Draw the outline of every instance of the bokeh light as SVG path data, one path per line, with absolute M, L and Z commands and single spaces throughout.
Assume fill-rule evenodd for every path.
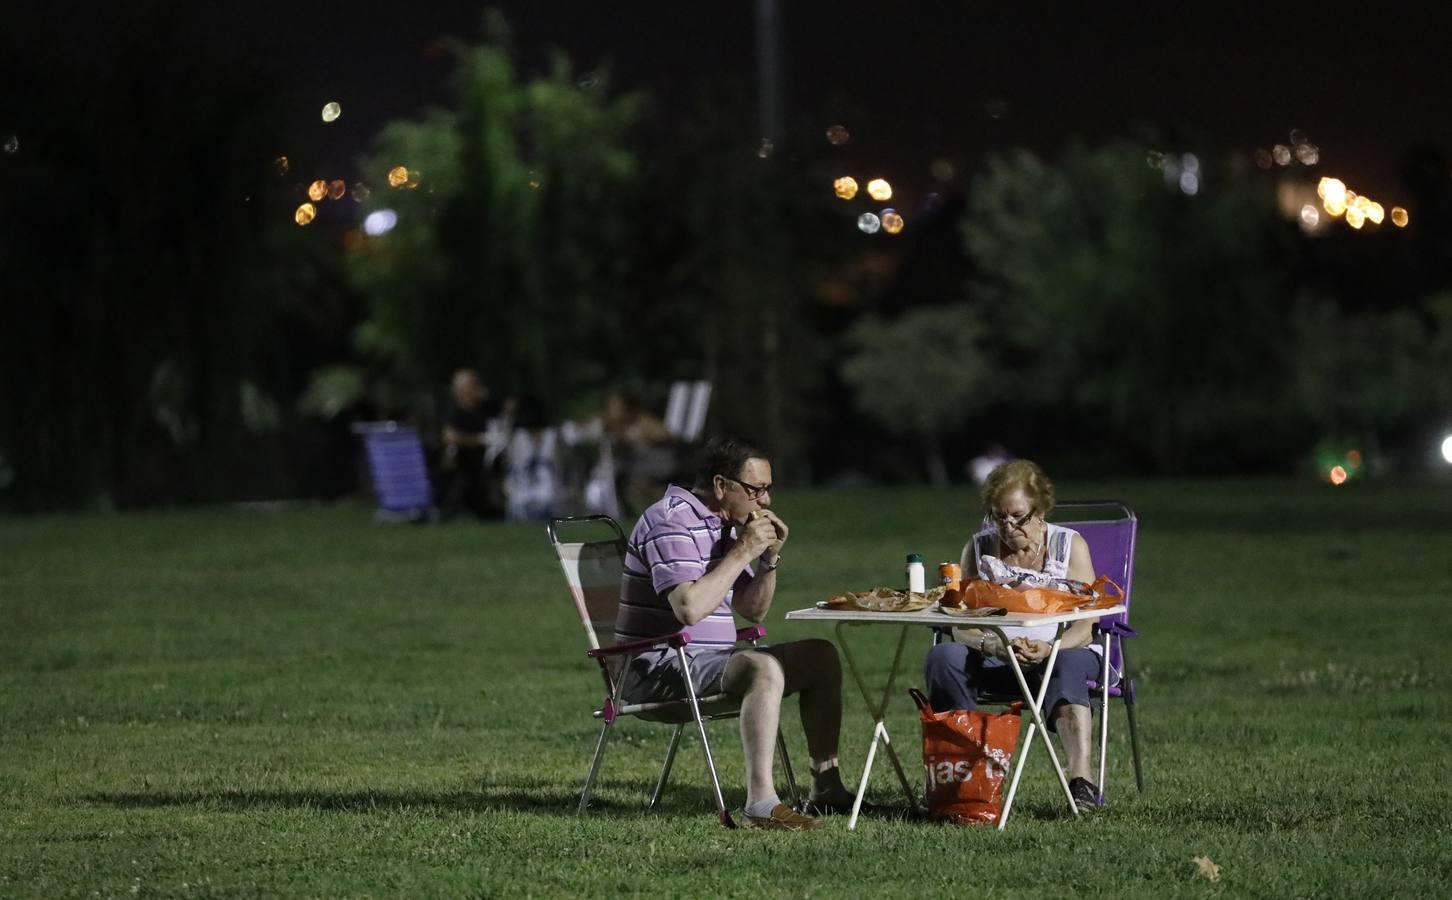
M 1348 474 L 1345 468 L 1339 465 L 1331 467 L 1327 474 L 1328 479 L 1332 485 L 1338 486 L 1344 484 L 1348 478 Z
M 867 192 L 874 200 L 881 201 L 885 201 L 891 198 L 893 193 L 891 185 L 884 179 L 878 178 L 870 181 L 867 186 Z
M 4 152 L 8 155 L 13 155 L 17 153 L 19 148 L 19 144 L 18 135 L 11 133 L 6 136 L 3 145 Z
M 315 202 L 320 202 L 326 199 L 328 195 L 328 185 L 326 181 L 319 179 L 311 183 L 307 189 L 307 195 L 309 199 Z
M 317 210 L 313 203 L 308 202 L 300 205 L 295 211 L 294 218 L 296 223 L 300 226 L 306 226 L 314 220 L 317 214 Z
M 1290 163 L 1292 156 L 1290 148 L 1284 145 L 1278 144 L 1272 148 L 1272 156 L 1276 165 L 1285 166 Z
M 855 179 L 849 176 L 844 176 L 836 179 L 833 184 L 835 193 L 838 198 L 846 200 L 850 200 L 854 198 L 858 191 L 858 184 Z
M 287 173 L 290 165 L 288 157 L 285 154 L 276 158 L 273 162 L 274 169 L 278 175 L 283 175 Z
M 1299 217 L 1302 224 L 1308 231 L 1315 228 L 1320 224 L 1320 211 L 1314 204 L 1307 204 L 1302 207 Z
M 328 184 L 328 197 L 332 200 L 338 200 L 345 196 L 347 188 L 345 182 L 340 179 L 335 179 Z
M 409 179 L 409 170 L 403 166 L 397 166 L 389 170 L 387 177 L 388 184 L 394 188 L 399 188 L 405 185 Z
M 860 215 L 857 220 L 857 226 L 863 233 L 870 234 L 876 234 L 882 225 L 878 216 L 869 212 Z
M 363 225 L 364 232 L 370 236 L 380 236 L 392 230 L 397 225 L 397 213 L 391 209 L 384 208 L 369 213 L 365 218 Z
M 1384 221 L 1385 214 L 1383 206 L 1379 203 L 1374 201 L 1369 204 L 1369 208 L 1365 210 L 1365 214 L 1368 220 L 1379 225 Z
M 1188 196 L 1193 196 L 1198 193 L 1200 186 L 1200 181 L 1198 176 L 1194 172 L 1186 171 L 1181 173 L 1178 182 L 1181 191 Z
M 1447 435 L 1441 443 L 1441 454 L 1443 458 L 1447 463 L 1452 464 L 1452 435 Z
M 760 142 L 757 151 L 758 158 L 762 159 L 766 159 L 770 157 L 774 151 L 774 141 L 769 138 L 763 138 Z
M 407 172 L 407 179 L 403 186 L 409 190 L 414 190 L 419 186 L 421 179 L 421 173 L 417 170 L 409 169 Z
M 323 122 L 328 123 L 336 121 L 341 116 L 341 107 L 337 101 L 329 102 L 322 108 L 321 117 Z
M 1254 153 L 1254 157 L 1255 163 L 1259 168 L 1267 170 L 1271 168 L 1273 164 L 1272 154 L 1264 148 L 1257 148 Z
M 850 139 L 850 133 L 847 128 L 841 125 L 833 125 L 826 129 L 826 137 L 829 143 L 835 146 L 839 146 L 847 143 Z
M 1362 465 L 1363 459 L 1362 455 L 1358 449 L 1349 449 L 1346 455 L 1347 465 L 1353 470 L 1358 469 Z
M 1390 213 L 1391 220 L 1396 227 L 1406 227 L 1409 221 L 1409 216 L 1407 210 L 1399 206 L 1394 206 Z
M 904 218 L 893 209 L 889 208 L 883 210 L 880 219 L 881 226 L 883 230 L 890 234 L 896 234 L 902 231 L 905 225 Z
M 1298 162 L 1305 166 L 1315 166 L 1319 161 L 1319 149 L 1316 145 L 1308 143 L 1300 143 L 1295 146 L 1295 156 Z
M 1365 221 L 1365 215 L 1359 207 L 1352 205 L 1345 208 L 1345 221 L 1354 229 L 1361 229 Z

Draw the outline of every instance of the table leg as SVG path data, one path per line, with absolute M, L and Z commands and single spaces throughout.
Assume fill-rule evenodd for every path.
M 1056 754 L 1041 712 L 1041 708 L 1060 647 L 1064 626 L 1061 622 L 1057 628 L 1038 693 L 1031 691 L 1015 656 L 1010 652 L 1008 660 L 1023 695 L 1028 703 L 1032 720 L 1016 764 L 1003 812 L 998 825 L 999 830 L 1004 829 L 1008 820 L 1017 787 L 1036 733 L 1041 734 L 1043 742 L 1073 813 L 1077 817 L 1079 813 L 1073 801 L 1067 778 Z M 1009 640 L 1000 628 L 989 626 L 1006 646 Z
M 884 720 L 903 653 L 908 632 L 908 625 L 902 628 L 885 689 L 880 702 L 876 706 L 846 641 L 843 626 L 850 623 L 839 622 L 836 627 L 838 644 L 852 676 L 874 721 L 873 735 L 848 824 L 848 830 L 854 830 L 865 795 L 879 740 L 884 746 L 902 787 L 910 809 L 916 806 L 917 799 L 892 745 Z

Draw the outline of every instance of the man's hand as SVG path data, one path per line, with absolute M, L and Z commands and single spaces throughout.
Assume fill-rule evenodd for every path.
M 768 508 L 756 511 L 760 515 L 755 521 L 767 520 L 773 525 L 775 532 L 775 538 L 766 551 L 766 555 L 770 560 L 774 560 L 780 552 L 789 535 L 789 529 L 783 520 Z
M 755 560 L 777 543 L 778 537 L 777 527 L 769 517 L 771 513 L 764 511 L 754 511 L 751 519 L 744 527 L 738 530 L 738 539 L 741 546 L 746 550 L 748 560 Z
M 1051 651 L 1052 647 L 1050 643 L 1043 641 L 1024 638 L 1016 638 L 1011 641 L 1011 647 L 1015 656 L 1021 664 L 1036 664 L 1047 659 Z

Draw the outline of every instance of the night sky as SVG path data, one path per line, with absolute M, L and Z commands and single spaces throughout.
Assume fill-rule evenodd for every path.
M 1442 31 L 1423 18 L 1386 11 L 1333 18 L 1314 5 L 1237 4 L 1213 14 L 1191 4 L 1044 5 L 1028 13 L 1005 4 L 781 1 L 780 36 L 788 141 L 819 140 L 827 125 L 844 124 L 853 134 L 848 161 L 905 183 L 926 182 L 929 163 L 939 157 L 972 162 L 993 149 L 1022 145 L 1052 151 L 1074 135 L 1092 140 L 1130 134 L 1140 124 L 1156 127 L 1168 151 L 1249 153 L 1287 140 L 1299 128 L 1321 149 L 1321 170 L 1389 203 L 1408 201 L 1397 174 L 1398 162 L 1412 146 L 1452 147 L 1446 98 L 1452 94 Z M 263 0 L 244 4 L 186 4 L 178 32 L 242 65 L 279 73 L 289 102 L 288 134 L 322 159 L 351 164 L 385 121 L 446 101 L 447 57 L 431 48 L 440 36 L 481 37 L 483 5 L 446 0 L 386 5 Z M 550 46 L 565 50 L 582 70 L 609 69 L 614 88 L 651 91 L 667 128 L 712 80 L 751 86 L 755 70 L 754 0 L 602 3 L 536 1 L 495 3 L 511 22 L 522 68 L 542 72 Z M 132 7 L 96 12 L 89 3 L 24 1 L 5 15 L 13 34 L 58 54 L 89 52 Z M 325 127 L 317 114 L 329 99 L 342 103 L 343 118 Z

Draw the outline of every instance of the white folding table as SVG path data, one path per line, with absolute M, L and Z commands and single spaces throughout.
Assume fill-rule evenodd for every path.
M 1114 606 L 1052 614 L 1013 613 L 984 617 L 944 614 L 934 607 L 915 612 L 881 612 L 812 608 L 789 611 L 784 618 L 790 621 L 834 622 L 838 645 L 874 721 L 873 735 L 848 824 L 849 831 L 855 829 L 880 740 L 886 750 L 911 808 L 917 808 L 918 801 L 893 747 L 884 721 L 911 625 L 938 628 L 968 627 L 990 630 L 1007 644 L 1009 639 L 1004 633 L 1004 628 L 1055 625 L 1056 629 L 1038 693 L 1031 692 L 1018 660 L 1010 653 L 1009 662 L 1031 717 L 1029 732 L 1020 750 L 998 828 L 1004 828 L 1008 820 L 1017 786 L 1035 734 L 1040 734 L 1072 811 L 1078 815 L 1065 773 L 1052 744 L 1040 709 L 1057 659 L 1064 629 L 1072 622 L 1124 613 L 1125 606 Z M 845 637 L 844 627 L 863 625 L 898 625 L 901 630 L 881 702 L 875 703 Z

